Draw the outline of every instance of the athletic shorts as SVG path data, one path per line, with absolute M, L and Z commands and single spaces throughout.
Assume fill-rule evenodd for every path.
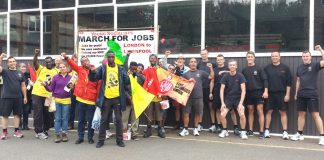
M 286 102 L 284 102 L 285 93 L 283 92 L 271 92 L 269 93 L 268 102 L 266 108 L 266 110 L 273 110 L 278 109 L 283 111 L 287 111 L 288 105 L 288 103 Z
M 220 90 L 218 89 L 214 89 L 213 92 L 213 96 L 212 105 L 215 110 L 220 110 L 221 106 L 220 94 Z
M 302 111 L 306 112 L 308 108 L 309 113 L 310 112 L 319 112 L 319 103 L 318 99 L 310 98 L 299 98 L 298 96 L 297 101 L 297 111 Z
M 23 112 L 23 99 L 21 98 L 3 98 L 2 100 L 2 104 L 0 108 L 1 108 L 1 115 L 5 117 L 6 117 L 10 116 L 13 111 L 13 115 L 17 115 L 20 116 Z
M 204 108 L 203 99 L 201 98 L 197 99 L 188 99 L 187 103 L 183 110 L 185 113 L 189 113 L 190 114 L 193 107 L 194 109 L 196 114 L 197 113 L 198 113 L 202 115 L 203 113 L 203 106 Z
M 264 99 L 262 97 L 263 95 L 263 91 L 261 90 L 255 90 L 253 91 L 247 91 L 246 97 L 245 100 L 245 104 L 248 105 L 253 105 L 255 106 L 259 104 L 264 104 Z
M 225 98 L 224 102 L 225 101 L 226 108 L 230 110 L 234 110 L 232 109 L 236 110 L 238 106 L 240 101 L 240 97 L 236 98 Z

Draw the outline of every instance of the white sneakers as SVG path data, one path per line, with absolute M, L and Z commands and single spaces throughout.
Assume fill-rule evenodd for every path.
M 320 145 L 324 145 L 324 136 L 320 136 L 320 139 L 318 144 Z
M 217 126 L 213 125 L 209 128 L 209 132 L 214 133 L 216 132 L 216 127 Z
M 286 140 L 290 139 L 289 138 L 287 131 L 284 131 L 282 135 L 282 139 Z
M 270 138 L 270 133 L 268 129 L 266 129 L 264 133 L 264 137 L 266 138 Z
M 202 127 L 199 123 L 197 128 L 199 133 L 200 132 L 201 132 L 203 128 L 203 125 Z
M 194 136 L 199 136 L 199 133 L 197 128 L 194 128 L 193 133 Z
M 113 134 L 109 131 L 111 130 L 106 130 L 106 139 L 109 139 Z
M 247 134 L 246 133 L 248 132 L 244 131 L 241 131 L 240 136 L 242 140 L 247 140 L 248 138 Z
M 179 133 L 180 134 L 178 135 L 183 137 L 189 135 L 189 131 L 187 129 L 183 128 L 183 130 Z
M 228 131 L 226 130 L 222 130 L 220 134 L 218 135 L 221 139 L 222 138 L 229 136 Z
M 179 136 L 183 136 L 182 137 L 189 135 L 189 131 L 188 130 L 184 128 L 179 134 Z M 193 133 L 194 136 L 199 136 L 199 132 L 197 128 L 194 128 Z
M 299 134 L 298 132 L 290 138 L 292 141 L 299 141 L 304 140 L 304 138 L 303 134 Z

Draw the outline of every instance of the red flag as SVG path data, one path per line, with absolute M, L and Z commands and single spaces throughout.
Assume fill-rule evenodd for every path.
M 158 95 L 159 93 L 160 88 L 160 84 L 157 76 L 156 70 L 157 68 L 153 67 L 155 68 L 150 67 L 146 69 L 143 72 L 143 73 L 145 77 L 144 85 L 143 88 L 147 91 L 153 94 L 154 95 Z
M 28 65 L 28 70 L 30 74 L 31 78 L 31 81 L 35 83 L 37 78 L 35 71 L 31 65 L 29 63 Z

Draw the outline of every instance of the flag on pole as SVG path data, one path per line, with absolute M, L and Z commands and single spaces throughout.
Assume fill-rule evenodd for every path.
M 151 102 L 155 96 L 152 94 L 146 91 L 143 87 L 139 85 L 137 81 L 137 77 L 133 77 L 132 75 L 129 75 L 131 85 L 131 89 L 132 99 L 135 115 L 136 119 L 141 115 Z
M 109 40 L 107 43 L 108 48 L 109 46 L 109 51 L 112 51 L 115 55 L 115 63 L 121 65 L 123 65 L 126 58 L 127 57 L 123 55 L 120 45 L 114 40 Z M 107 54 L 103 57 L 106 58 L 107 58 Z
M 36 73 L 32 66 L 28 63 L 28 70 L 30 74 L 31 80 L 31 81 L 35 83 L 37 79 Z

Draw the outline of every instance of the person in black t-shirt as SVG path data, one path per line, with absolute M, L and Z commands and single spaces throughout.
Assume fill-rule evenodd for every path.
M 247 106 L 248 110 L 248 118 L 249 130 L 247 131 L 247 135 L 249 136 L 253 136 L 254 111 L 254 107 L 256 107 L 259 118 L 259 138 L 263 138 L 264 136 L 263 131 L 264 133 L 264 119 L 263 106 L 264 102 L 263 98 L 268 98 L 268 83 L 266 75 L 263 69 L 255 64 L 255 54 L 253 51 L 249 51 L 246 55 L 247 63 L 247 67 L 244 68 L 242 72 L 247 81 L 246 89 L 247 91 L 245 102 Z
M 213 88 L 210 88 L 210 82 L 211 80 L 207 78 L 204 78 L 202 82 L 203 82 L 203 96 L 204 106 L 206 107 L 208 106 L 209 111 L 211 119 L 212 125 L 215 124 L 215 112 L 212 106 L 212 100 L 210 100 L 210 96 L 212 96 L 212 92 Z M 209 62 L 214 67 L 217 65 L 208 59 L 208 52 L 206 49 L 202 49 L 200 54 L 201 56 L 201 60 L 197 65 L 197 69 L 200 70 L 207 72 L 209 75 L 210 71 L 207 65 Z M 198 131 L 201 131 L 203 128 L 201 124 L 202 124 L 202 117 L 203 117 L 202 115 L 198 126 Z
M 3 79 L 3 88 L 1 112 L 2 120 L 2 124 L 3 132 L 1 136 L 2 141 L 3 140 L 7 139 L 8 135 L 8 130 L 7 132 L 8 124 L 8 117 L 10 116 L 11 112 L 13 112 L 14 118 L 14 126 L 15 128 L 14 137 L 20 138 L 24 137 L 22 133 L 19 129 L 20 117 L 22 113 L 23 107 L 23 103 L 26 104 L 27 102 L 26 86 L 22 72 L 17 70 L 16 65 L 16 61 L 14 57 L 10 57 L 7 59 L 8 69 L 2 69 L 4 68 L 0 65 L 0 74 L 2 75 Z M 2 59 L 7 56 L 3 52 L 0 57 L 0 63 L 1 65 Z
M 245 116 L 243 103 L 245 98 L 246 90 L 246 80 L 242 74 L 241 73 L 237 73 L 237 61 L 235 60 L 230 60 L 228 64 L 230 72 L 224 76 L 221 80 L 220 96 L 221 102 L 221 119 L 223 127 L 222 131 L 219 135 L 219 137 L 223 138 L 229 135 L 227 129 L 227 125 L 226 116 L 228 112 L 232 109 L 233 109 L 237 110 L 240 118 L 241 132 L 240 136 L 242 140 L 243 139 L 248 139 L 245 128 L 246 122 L 246 118 Z
M 28 117 L 31 112 L 32 106 L 32 102 L 31 97 L 32 99 L 31 93 L 32 89 L 32 85 L 30 73 L 27 72 L 27 67 L 25 63 L 20 63 L 19 65 L 19 69 L 23 74 L 24 80 L 25 80 L 27 96 L 27 103 L 23 105 L 23 113 L 21 119 L 20 125 L 23 131 L 24 130 L 30 130 L 28 126 Z
M 219 134 L 223 128 L 221 124 L 220 115 L 221 102 L 220 97 L 220 88 L 221 84 L 220 82 L 223 76 L 229 72 L 228 68 L 229 67 L 225 66 L 225 58 L 222 54 L 218 54 L 216 58 L 217 65 L 214 68 L 214 72 L 215 76 L 214 79 L 211 80 L 211 87 L 209 88 L 213 88 L 212 92 L 212 96 L 210 98 L 213 102 L 213 108 L 212 108 L 215 114 L 214 115 L 214 120 L 216 116 L 217 124 L 217 125 L 212 121 L 213 124 L 212 125 L 209 129 L 209 131 L 213 133 L 214 132 L 217 134 Z M 235 135 L 239 135 L 240 134 L 240 130 L 237 124 L 237 122 L 235 110 L 231 110 L 230 112 L 231 118 L 234 124 L 234 133 Z M 211 117 L 213 117 L 212 115 L 211 113 Z
M 271 55 L 271 59 L 272 63 L 266 66 L 264 69 L 268 79 L 268 103 L 266 107 L 267 112 L 266 115 L 266 120 L 264 136 L 266 138 L 270 138 L 270 131 L 269 131 L 271 120 L 272 113 L 274 109 L 279 109 L 283 131 L 282 138 L 285 140 L 289 139 L 287 129 L 287 109 L 288 103 L 290 99 L 290 93 L 292 82 L 292 77 L 291 72 L 288 66 L 280 62 L 280 53 L 278 52 L 272 52 Z
M 317 88 L 317 84 L 318 74 L 320 70 L 324 68 L 324 50 L 318 45 L 314 48 L 322 54 L 322 60 L 319 62 L 312 62 L 312 57 L 310 52 L 308 51 L 303 52 L 302 55 L 303 64 L 299 65 L 297 69 L 297 75 L 296 88 L 295 99 L 297 100 L 298 122 L 298 132 L 290 138 L 295 141 L 304 139 L 303 134 L 303 130 L 305 122 L 305 118 L 307 109 L 311 114 L 314 120 L 320 135 L 319 145 L 324 145 L 324 135 L 323 122 L 320 116 L 319 111 L 319 105 Z

